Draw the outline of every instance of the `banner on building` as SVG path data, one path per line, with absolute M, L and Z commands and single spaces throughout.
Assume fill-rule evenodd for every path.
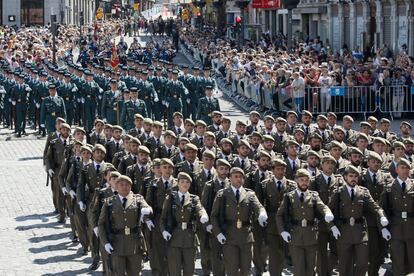
M 253 8 L 260 9 L 277 9 L 281 8 L 281 4 L 280 0 L 253 0 L 252 5 Z

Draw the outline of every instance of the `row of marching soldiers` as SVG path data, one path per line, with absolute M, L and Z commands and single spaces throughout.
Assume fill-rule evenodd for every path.
M 251 112 L 248 123 L 240 120 L 236 122 L 235 131 L 231 130 L 231 120 L 218 111 L 211 113 L 212 124 L 208 125 L 203 121 L 183 120 L 182 114 L 176 112 L 173 117 L 174 125 L 166 131 L 160 123 L 136 114 L 135 127 L 125 135 L 121 126 L 106 124 L 97 118 L 94 131 L 86 137 L 83 128 L 72 129 L 61 117 L 56 120 L 56 132 L 49 134 L 45 151 L 45 168 L 52 181 L 53 200 L 61 223 L 69 215 L 74 241 L 79 240 L 85 254 L 91 251 L 93 262 L 90 268 L 95 271 L 102 259 L 105 274 L 138 275 L 143 261 L 149 259 L 153 275 L 193 275 L 196 251 L 199 247 L 203 275 L 249 275 L 253 261 L 255 274 L 259 275 L 267 271 L 272 275 L 280 275 L 286 266 L 293 265 L 293 275 L 330 275 L 335 267 L 343 275 L 376 275 L 390 252 L 394 275 L 405 275 L 413 271 L 414 187 L 412 180 L 412 158 L 414 143 L 411 139 L 411 124 L 402 121 L 399 134 L 389 132 L 390 120 L 369 118 L 368 122 L 362 122 L 357 131 L 350 116 L 344 116 L 342 125 L 336 125 L 336 114 L 319 115 L 313 124 L 313 114 L 305 110 L 300 116 L 294 112 L 288 112 L 286 118 L 265 116 L 261 125 L 259 112 Z

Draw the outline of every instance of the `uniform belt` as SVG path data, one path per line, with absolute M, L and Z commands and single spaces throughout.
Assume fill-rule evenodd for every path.
M 182 230 L 193 229 L 193 223 L 179 222 L 181 223 L 176 223 L 175 228 L 178 228 Z
M 226 221 L 226 225 L 236 227 L 237 229 L 238 223 L 237 221 L 236 221 Z M 250 221 L 241 221 L 241 226 L 243 227 L 247 227 L 251 225 Z
M 353 223 L 358 224 L 364 223 L 364 218 L 353 218 Z M 341 222 L 344 223 L 348 224 L 351 223 L 352 218 L 348 218 L 350 219 L 340 219 Z
M 125 230 L 126 229 L 112 229 L 111 232 L 113 234 L 119 234 L 126 235 Z M 138 233 L 139 232 L 139 228 L 137 227 L 133 227 L 135 228 L 129 228 L 129 232 L 132 234 Z
M 301 226 L 307 225 L 305 226 L 312 226 L 316 223 L 315 222 L 314 220 L 293 220 L 291 221 L 292 225 L 296 226 L 300 225 Z

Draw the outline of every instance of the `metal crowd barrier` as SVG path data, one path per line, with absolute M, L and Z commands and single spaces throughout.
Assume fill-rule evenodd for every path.
M 405 86 L 383 86 L 379 88 L 378 97 L 377 103 L 380 111 L 386 113 L 390 113 L 391 117 L 401 117 L 403 112 L 410 112 L 414 111 L 413 102 L 414 104 L 414 86 L 412 87 L 404 85 Z

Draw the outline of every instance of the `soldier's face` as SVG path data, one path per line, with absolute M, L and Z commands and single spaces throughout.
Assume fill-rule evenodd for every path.
M 186 123 L 184 127 L 185 127 L 185 131 L 188 133 L 192 133 L 194 129 L 194 126 L 190 123 Z
M 117 177 L 109 177 L 109 181 L 108 181 L 110 185 L 112 188 L 112 189 L 117 190 Z
M 221 120 L 222 116 L 218 115 L 216 115 L 213 117 L 213 121 L 216 125 L 220 125 L 221 124 Z
M 165 136 L 164 140 L 166 145 L 169 146 L 173 145 L 175 142 L 175 138 L 169 135 L 168 135 L 166 136 Z
M 212 158 L 206 157 L 204 157 L 202 158 L 205 168 L 210 169 L 214 166 L 214 159 Z
M 307 156 L 307 161 L 310 166 L 314 168 L 318 167 L 319 165 L 319 161 L 320 161 L 318 157 L 314 156 L 309 156 L 308 158 Z
M 226 131 L 230 129 L 231 123 L 230 121 L 226 120 L 224 122 L 223 120 L 221 124 L 223 129 L 225 131 Z
M 155 177 L 158 178 L 162 176 L 160 175 L 162 175 L 160 166 L 155 166 L 152 168 L 152 172 L 153 172 Z
M 123 148 L 128 151 L 130 151 L 130 144 L 131 146 L 130 140 L 126 139 L 124 139 L 123 142 Z
M 101 133 L 102 129 L 103 131 L 104 124 L 100 123 L 97 123 L 95 126 L 95 128 L 96 132 Z
M 118 129 L 117 129 L 113 131 L 113 137 L 117 140 L 121 139 L 121 137 L 122 131 Z
M 298 131 L 299 132 L 296 132 L 294 136 L 295 140 L 296 141 L 300 144 L 302 144 L 304 140 L 304 134 L 302 132 Z
M 336 123 L 336 118 L 333 116 L 329 116 L 328 119 L 328 123 L 330 126 L 334 126 Z
M 213 137 L 209 136 L 204 138 L 204 142 L 205 146 L 210 147 L 214 146 L 215 140 Z
M 85 150 L 84 149 L 81 153 L 82 161 L 85 163 L 89 162 L 89 161 L 91 158 L 91 153 L 89 151 Z
M 361 164 L 362 160 L 362 156 L 360 154 L 356 154 L 354 153 L 350 155 L 350 159 L 351 163 L 355 166 L 359 166 Z
M 110 128 L 105 128 L 105 130 L 104 130 L 106 138 L 109 139 L 112 137 L 112 129 Z
M 240 145 L 242 146 L 239 146 L 238 150 L 238 154 L 243 157 L 247 157 L 249 153 L 250 149 L 250 148 L 244 145 Z
M 302 176 L 304 177 L 296 177 L 295 180 L 297 184 L 299 189 L 302 191 L 306 191 L 308 189 L 310 181 L 310 178 L 306 176 Z
M 270 151 L 271 150 L 272 150 L 274 146 L 274 142 L 271 140 L 266 140 L 263 144 L 263 145 L 265 149 Z
M 187 160 L 191 163 L 193 163 L 195 160 L 197 156 L 197 151 L 193 150 L 186 150 L 184 154 L 184 155 L 186 159 Z
M 56 94 L 56 89 L 49 89 L 49 92 L 50 96 L 54 97 Z
M 340 157 L 342 153 L 342 150 L 338 147 L 333 147 L 332 149 L 331 147 L 330 153 L 334 158 L 338 160 Z
M 178 116 L 175 116 L 173 120 L 175 126 L 181 127 L 181 126 L 183 122 L 182 117 Z
M 257 136 L 254 136 L 250 138 L 250 144 L 253 146 L 258 146 L 261 142 L 261 138 Z
M 196 126 L 196 131 L 197 135 L 201 136 L 205 136 L 204 135 L 206 128 L 204 126 L 200 125 Z
M 344 176 L 345 180 L 349 186 L 353 187 L 357 185 L 358 181 L 358 176 L 360 176 L 356 173 L 349 173 Z
M 135 155 L 139 154 L 138 153 L 138 151 L 139 145 L 137 143 L 130 143 L 129 146 L 130 152 Z
M 224 143 L 221 145 L 221 149 L 224 154 L 229 155 L 231 153 L 232 145 L 229 143 Z
M 358 139 L 356 143 L 357 147 L 360 149 L 366 149 L 368 145 L 368 141 L 364 139 Z
M 134 92 L 132 93 L 130 93 L 131 99 L 135 101 L 137 99 L 138 95 L 138 93 Z
M 324 120 L 318 120 L 317 124 L 320 129 L 326 129 L 327 123 L 327 121 L 323 119 Z
M 229 167 L 225 166 L 218 166 L 216 169 L 217 174 L 220 179 L 224 179 L 228 177 L 230 169 Z
M 302 115 L 302 123 L 306 125 L 309 125 L 311 121 L 311 117 L 307 115 Z
M 383 131 L 385 133 L 389 131 L 389 126 L 391 125 L 387 123 L 383 123 L 380 125 L 381 131 Z
M 75 144 L 73 150 L 75 155 L 78 156 L 80 155 L 80 151 L 81 145 L 77 144 Z
M 398 167 L 397 165 L 396 171 L 398 175 L 399 178 L 404 181 L 409 177 L 410 173 L 410 168 L 407 166 L 403 165 L 399 165 Z
M 240 125 L 240 124 L 236 126 L 236 132 L 240 135 L 244 135 L 246 132 L 246 126 L 244 125 Z
M 153 131 L 155 135 L 160 136 L 162 132 L 162 127 L 157 125 L 153 127 Z
M 230 179 L 231 185 L 235 187 L 235 188 L 239 188 L 244 184 L 245 178 L 243 174 L 237 172 L 230 175 Z
M 212 97 L 213 91 L 211 90 L 206 90 L 205 93 L 207 97 Z
M 403 124 L 400 128 L 401 134 L 405 135 L 409 135 L 411 132 L 411 128 L 405 124 Z
M 287 147 L 287 154 L 290 156 L 297 156 L 298 152 L 298 147 L 295 145 L 291 145 Z
M 117 181 L 117 190 L 120 195 L 124 197 L 125 197 L 130 193 L 131 189 L 131 184 L 126 181 Z
M 257 124 L 259 121 L 259 116 L 255 115 L 257 114 L 253 114 L 250 116 L 250 120 L 252 124 Z
M 71 130 L 65 127 L 63 128 L 61 128 L 61 136 L 65 138 L 69 137 L 70 131 Z
M 138 154 L 138 160 L 140 164 L 147 164 L 149 160 L 149 155 L 146 153 L 141 152 L 139 153 Z
M 405 144 L 406 149 L 405 152 L 408 156 L 409 155 L 413 154 L 414 150 L 414 145 L 410 144 L 406 143 L 408 144 Z
M 265 157 L 261 157 L 258 161 L 258 165 L 261 170 L 266 171 L 269 169 L 270 165 L 270 158 L 263 156 Z
M 182 151 L 184 151 L 185 146 L 188 142 L 184 140 L 182 140 L 178 145 L 179 149 Z
M 266 129 L 271 130 L 273 127 L 273 121 L 269 119 L 265 121 L 264 120 L 264 125 Z
M 394 149 L 394 156 L 398 158 L 404 157 L 405 153 L 405 149 L 401 147 L 398 147 Z
M 325 161 L 324 163 L 323 161 L 321 168 L 322 166 L 322 171 L 327 175 L 331 175 L 334 171 L 336 163 L 332 161 Z
M 369 159 L 367 163 L 370 170 L 374 172 L 376 172 L 380 169 L 381 165 L 381 162 L 375 159 Z
M 372 147 L 374 151 L 381 155 L 384 153 L 386 146 L 384 144 L 380 143 L 373 143 Z
M 173 172 L 173 166 L 172 166 L 168 164 L 163 164 L 165 165 L 161 165 L 161 172 L 162 176 L 166 179 L 169 179 Z
M 95 161 L 99 163 L 103 161 L 105 156 L 105 154 L 102 150 L 98 149 L 95 149 L 94 153 L 93 151 L 93 157 Z
M 375 130 L 377 126 L 376 127 L 377 123 L 376 122 L 371 120 L 372 121 L 368 121 L 372 128 L 373 129 Z
M 342 142 L 344 139 L 344 133 L 341 131 L 336 131 L 335 133 L 334 131 L 334 136 L 335 140 L 340 141 L 338 142 Z
M 74 138 L 79 141 L 83 141 L 84 139 L 84 133 L 80 131 L 77 131 L 76 133 L 75 131 Z
M 286 129 L 286 123 L 282 122 L 280 122 L 276 124 L 277 131 L 281 133 L 283 133 Z
M 185 179 L 181 179 L 179 180 L 178 181 L 178 188 L 181 193 L 185 193 L 188 192 L 189 189 L 191 185 L 191 182 L 189 180 Z

